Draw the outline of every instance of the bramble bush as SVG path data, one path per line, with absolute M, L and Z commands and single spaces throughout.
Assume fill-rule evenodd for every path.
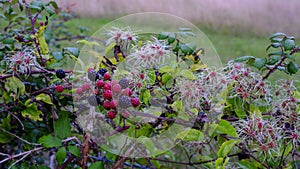
M 0 94 L 0 168 L 120 168 L 263 168 L 299 168 L 300 164 L 300 112 L 299 107 L 300 95 L 293 81 L 285 80 L 269 81 L 270 75 L 277 71 L 283 71 L 289 76 L 297 73 L 299 67 L 295 61 L 295 54 L 300 51 L 300 47 L 295 45 L 295 38 L 282 33 L 276 33 L 270 36 L 270 44 L 267 48 L 267 56 L 262 58 L 245 56 L 229 61 L 223 68 L 209 68 L 201 60 L 206 50 L 194 44 L 184 42 L 185 37 L 194 35 L 189 28 L 182 28 L 177 32 L 165 32 L 146 38 L 141 38 L 129 28 L 111 28 L 106 35 L 108 39 L 104 42 L 84 36 L 86 28 L 78 27 L 79 32 L 72 34 L 64 24 L 75 16 L 69 10 L 59 8 L 55 2 L 4 0 L 0 0 L 1 14 L 0 47 L 0 81 L 1 85 Z M 79 44 L 84 44 L 92 49 L 96 46 L 106 45 L 105 56 L 96 53 L 99 62 L 90 67 L 81 61 L 79 47 L 63 47 L 61 41 L 77 39 Z M 161 142 L 160 134 L 166 136 L 166 142 Z M 149 112 L 150 107 L 161 108 Z M 68 70 L 76 66 L 81 69 Z M 127 137 L 120 139 L 119 134 Z

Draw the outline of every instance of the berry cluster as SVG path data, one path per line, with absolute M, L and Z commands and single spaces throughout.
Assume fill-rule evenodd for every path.
M 76 89 L 76 95 L 81 96 L 88 95 L 87 98 L 88 103 L 92 106 L 102 106 L 107 112 L 107 116 L 109 119 L 113 119 L 117 116 L 118 108 L 123 112 L 126 108 L 133 107 L 138 107 L 140 104 L 139 98 L 134 96 L 133 91 L 130 85 L 130 80 L 123 78 L 118 81 L 112 79 L 110 73 L 104 68 L 97 71 L 91 68 L 88 71 L 88 79 L 94 84 L 94 88 L 91 89 L 90 83 L 85 83 L 80 87 Z M 124 113 L 128 118 L 128 113 Z M 123 116 L 121 112 L 122 118 Z

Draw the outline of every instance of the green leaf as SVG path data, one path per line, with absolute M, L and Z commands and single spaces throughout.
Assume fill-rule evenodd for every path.
M 25 86 L 22 81 L 17 78 L 14 76 L 6 79 L 5 87 L 8 91 L 12 91 L 17 94 L 15 97 L 16 98 L 20 96 L 20 95 L 24 95 L 25 93 Z
M 281 58 L 282 57 L 278 55 L 275 55 L 271 56 L 268 60 L 266 64 L 269 65 L 273 65 L 277 63 Z
M 42 93 L 36 96 L 36 100 L 40 101 L 38 100 L 40 100 L 48 104 L 53 105 L 52 101 L 49 95 Z
M 13 137 L 7 133 L 1 130 L 0 131 L 0 143 L 5 144 L 9 142 L 10 142 L 10 141 Z M 10 126 L 11 118 L 9 113 L 6 118 L 3 119 L 1 125 L 0 123 L 0 127 L 8 131 L 11 129 L 11 124 Z
M 35 121 L 42 121 L 42 118 L 39 116 L 43 114 L 40 110 L 38 110 L 36 103 L 36 102 L 33 103 L 28 105 L 27 108 L 22 111 L 22 116 L 27 117 Z
M 53 136 L 49 134 L 49 135 L 44 136 L 39 139 L 38 142 L 39 143 L 43 145 L 43 146 L 47 148 L 58 147 L 62 145 L 61 140 L 57 139 L 59 138 L 53 137 Z
M 237 115 L 239 118 L 240 119 L 242 119 L 246 117 L 247 116 L 246 111 L 242 108 L 235 108 L 234 110 Z
M 291 39 L 286 39 L 283 43 L 284 49 L 286 50 L 290 50 L 294 48 L 295 46 L 295 41 Z
M 273 34 L 268 38 L 271 40 L 277 37 L 287 36 L 286 35 L 286 34 L 279 32 Z
M 266 58 L 255 58 L 253 65 L 255 67 L 260 70 L 260 69 L 264 67 L 266 63 Z
M 289 142 L 288 145 L 287 144 L 284 152 L 283 157 L 287 156 L 292 150 L 293 149 L 293 145 L 292 142 Z M 284 149 L 282 148 L 284 148 L 282 145 L 281 153 L 279 154 L 282 154 Z
M 80 56 L 79 55 L 79 51 L 80 52 L 79 48 L 71 47 L 65 47 L 64 49 L 63 47 L 64 54 L 66 50 L 67 51 L 69 52 L 76 57 Z
M 235 129 L 228 121 L 221 119 L 218 125 L 217 130 L 218 131 L 225 134 L 230 135 L 228 136 L 238 137 L 238 135 Z
M 175 33 L 170 33 L 168 37 L 168 41 L 170 44 L 174 42 L 176 39 Z
M 171 75 L 167 74 L 163 74 L 162 77 L 162 83 L 165 84 L 170 80 L 174 79 L 173 78 Z
M 80 157 L 80 149 L 76 146 L 68 146 L 68 148 L 69 152 L 78 157 Z
M 145 136 L 141 136 L 137 138 L 137 143 L 140 143 L 144 145 L 147 149 L 148 151 L 149 149 L 150 153 L 154 153 L 154 144 L 151 139 Z
M 63 55 L 62 52 L 52 52 L 52 54 L 55 60 L 59 61 L 63 59 Z
M 236 59 L 234 59 L 234 62 L 242 62 L 246 61 L 250 59 L 255 59 L 255 57 L 253 56 L 243 56 L 241 57 L 240 57 Z
M 193 129 L 188 129 L 184 131 L 179 133 L 176 135 L 176 139 L 179 139 L 185 141 L 203 141 L 204 137 L 203 133 L 199 130 Z
M 56 13 L 54 11 L 51 7 L 48 6 L 46 6 L 44 7 L 46 11 L 47 11 L 50 16 L 51 16 Z
M 57 150 L 55 157 L 56 155 L 56 159 L 59 165 L 61 165 L 64 161 L 66 157 L 66 148 L 64 147 L 62 147 L 58 149 L 58 152 Z
M 223 169 L 222 166 L 223 166 L 223 162 L 224 158 L 219 158 L 215 161 L 216 169 Z
M 13 44 L 15 42 L 14 38 L 8 38 L 2 41 L 4 42 L 1 43 L 6 44 Z
M 180 100 L 176 100 L 171 106 L 173 110 L 177 112 L 181 112 L 183 108 L 182 102 Z
M 71 129 L 70 120 L 68 116 L 69 115 L 64 115 L 60 114 L 59 119 L 55 121 L 55 132 L 57 137 L 61 139 L 64 139 L 70 136 L 71 134 Z
M 118 44 L 114 42 L 112 43 L 110 43 L 105 49 L 105 55 L 108 55 L 111 50 Z
M 193 44 L 189 43 L 185 44 L 181 44 L 180 47 L 181 51 L 186 55 L 189 55 L 193 53 L 196 48 L 197 47 Z
M 198 78 L 193 74 L 193 72 L 189 70 L 183 70 L 181 71 L 180 71 L 179 75 L 188 78 L 186 79 L 195 80 Z
M 276 55 L 280 55 L 281 56 L 282 55 L 282 51 L 274 51 L 276 52 L 272 52 L 268 53 L 268 56 Z
M 49 2 L 45 5 L 50 5 L 51 4 L 53 8 L 54 6 L 54 9 L 59 9 L 57 3 L 55 1 L 51 1 Z
M 297 64 L 291 61 L 290 61 L 288 65 L 287 66 L 287 70 L 289 74 L 295 74 L 298 70 L 299 68 Z
M 151 98 L 150 90 L 146 90 L 142 93 L 143 94 L 139 96 L 142 97 L 139 99 L 144 101 L 142 102 L 148 106 L 149 104 L 149 102 Z
M 160 40 L 167 39 L 170 33 L 171 32 L 163 32 L 158 35 L 158 40 Z
M 242 159 L 244 160 L 242 160 L 238 162 L 237 163 L 241 169 L 257 169 L 257 168 L 252 162 Z
M 218 152 L 218 157 L 223 157 L 223 158 L 227 156 L 229 152 L 233 149 L 234 145 L 240 141 L 238 140 L 229 140 L 225 142 L 221 145 L 221 146 Z
M 103 162 L 99 161 L 98 162 L 92 163 L 89 167 L 88 169 L 104 169 L 104 165 Z
M 171 73 L 175 70 L 170 66 L 162 66 L 159 70 L 160 73 Z

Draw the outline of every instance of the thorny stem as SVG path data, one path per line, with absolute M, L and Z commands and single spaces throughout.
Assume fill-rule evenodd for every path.
M 281 66 L 285 59 L 287 58 L 284 53 L 284 49 L 283 49 L 282 45 L 280 46 L 282 53 L 282 54 L 280 62 L 276 64 L 273 68 L 269 69 L 268 73 L 263 77 L 263 80 L 266 80 L 271 74 L 275 72 L 275 70 L 277 70 L 279 66 Z M 298 46 L 294 48 L 293 48 L 289 55 L 292 55 L 297 52 L 300 52 L 300 47 Z
M 31 24 L 31 34 L 33 35 L 35 34 L 35 30 L 34 26 L 36 22 L 38 16 L 40 15 L 41 11 L 38 11 L 33 18 L 30 11 L 30 8 L 29 8 L 27 3 L 26 0 L 23 0 L 23 2 L 25 5 L 26 11 L 27 9 L 27 14 L 30 20 Z M 43 57 L 42 56 L 40 49 L 39 44 L 36 38 L 33 38 L 34 43 L 37 51 L 39 55 L 41 61 L 41 65 L 44 66 L 45 66 L 45 61 Z

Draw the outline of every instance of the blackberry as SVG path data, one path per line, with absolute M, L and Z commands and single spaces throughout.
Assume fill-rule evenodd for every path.
M 98 78 L 99 80 L 99 74 L 94 70 L 92 70 L 88 72 L 88 76 L 89 80 L 93 81 L 93 82 L 97 80 Z
M 126 78 L 122 78 L 121 80 L 120 78 L 119 84 L 121 85 L 122 89 L 124 89 L 128 87 L 130 83 L 130 81 Z
M 98 75 L 99 73 L 102 77 L 107 71 L 107 69 L 103 68 L 102 68 L 98 71 Z
M 103 99 L 101 99 L 97 96 L 96 95 L 92 95 L 88 97 L 88 101 L 91 106 L 98 106 L 99 104 L 103 104 Z
M 118 104 L 121 108 L 127 108 L 132 106 L 130 97 L 126 96 L 123 96 L 123 95 L 119 97 Z
M 66 75 L 64 70 L 60 69 L 56 70 L 56 76 L 61 79 L 65 78 Z

